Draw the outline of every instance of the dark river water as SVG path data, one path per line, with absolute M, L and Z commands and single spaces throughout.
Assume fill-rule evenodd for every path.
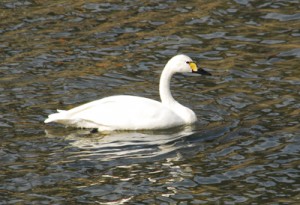
M 0 204 L 205 204 L 300 204 L 300 4 L 300 0 L 185 0 L 90 0 L 86 1 L 78 0 L 1 0 L 0 5 L 0 194 Z M 161 70 L 170 57 L 183 52 L 214 75 L 208 76 L 175 75 L 172 82 L 173 95 L 178 101 L 194 110 L 198 117 L 197 123 L 193 126 L 160 131 L 97 133 L 91 133 L 87 130 L 73 129 L 56 124 L 44 124 L 45 117 L 59 109 L 69 109 L 84 103 L 111 95 L 126 94 L 142 96 L 158 100 L 158 83 Z

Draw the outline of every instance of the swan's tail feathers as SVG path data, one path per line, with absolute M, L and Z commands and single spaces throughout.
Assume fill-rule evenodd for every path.
M 69 112 L 62 110 L 57 110 L 57 113 L 51 114 L 48 117 L 44 122 L 45 123 L 55 122 L 58 123 L 73 127 L 86 128 L 97 128 L 101 127 L 101 126 L 106 128 L 106 126 L 99 124 L 96 122 L 95 122 L 78 117 L 77 118 L 71 115 L 73 114 Z
M 57 109 L 58 113 L 50 114 L 48 117 L 44 122 L 44 123 L 57 122 L 65 120 L 67 112 L 63 110 L 58 110 Z

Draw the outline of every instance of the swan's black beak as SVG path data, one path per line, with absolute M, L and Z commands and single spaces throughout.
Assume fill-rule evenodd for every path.
M 208 73 L 210 72 L 203 70 L 205 69 L 199 68 L 198 67 L 196 64 L 197 63 L 191 62 L 187 62 L 190 66 L 191 70 L 192 68 L 192 73 L 197 73 L 203 75 L 210 75 L 211 77 L 211 73 Z
M 205 69 L 199 68 L 195 71 L 194 70 L 191 72 L 196 73 L 203 75 L 207 75 L 211 76 L 212 74 L 207 71 L 203 70 Z

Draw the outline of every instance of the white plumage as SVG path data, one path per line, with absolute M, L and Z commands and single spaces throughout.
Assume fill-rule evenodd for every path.
M 159 89 L 162 102 L 142 97 L 122 95 L 107 97 L 99 100 L 93 101 L 66 111 L 60 110 L 56 113 L 49 115 L 44 123 L 55 122 L 69 126 L 83 128 L 96 128 L 100 131 L 125 130 L 142 130 L 165 129 L 186 124 L 194 123 L 197 119 L 195 113 L 191 110 L 175 101 L 170 92 L 170 81 L 172 76 L 176 73 L 193 72 L 207 75 L 211 74 L 201 69 L 197 68 L 196 64 L 187 55 L 177 55 L 170 59 L 166 65 L 161 75 Z

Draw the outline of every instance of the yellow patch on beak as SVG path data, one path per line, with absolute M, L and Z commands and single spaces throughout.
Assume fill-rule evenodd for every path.
M 197 66 L 194 62 L 190 62 L 189 64 L 193 72 L 197 72 L 198 71 L 198 67 Z

